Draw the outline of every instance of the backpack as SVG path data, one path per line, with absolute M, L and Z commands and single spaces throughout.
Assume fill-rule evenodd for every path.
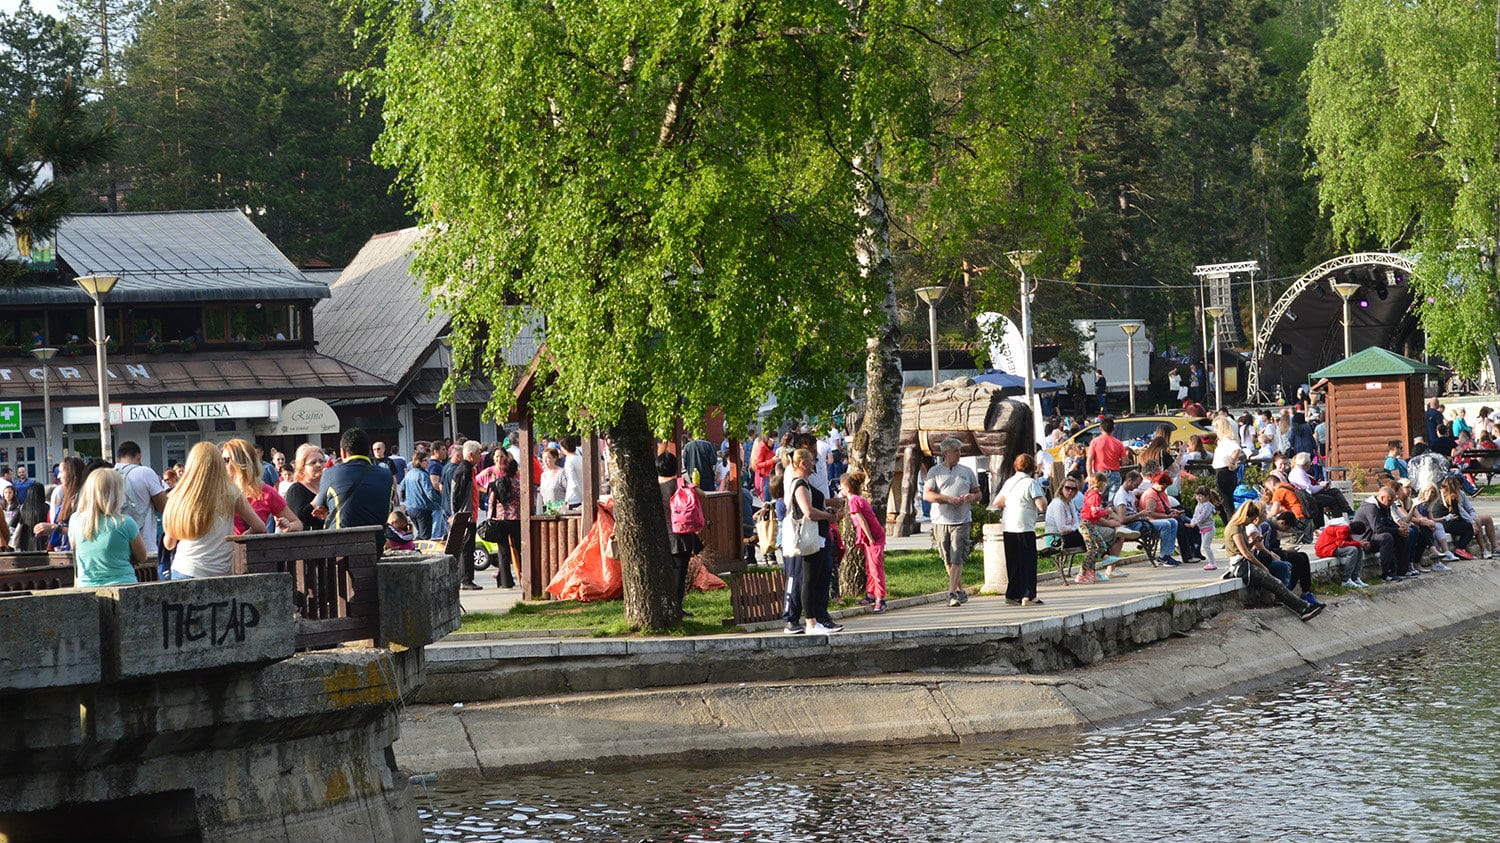
M 123 515 L 130 518 L 139 524 L 145 522 L 149 508 L 149 500 L 143 505 L 133 494 L 128 478 L 132 470 L 140 470 L 141 466 L 134 464 L 122 463 L 114 467 L 116 471 L 120 473 L 125 483 L 121 510 Z
M 671 532 L 680 534 L 687 533 L 697 533 L 705 527 L 705 520 L 696 486 L 683 479 L 679 479 L 676 490 L 671 497 L 669 508 Z

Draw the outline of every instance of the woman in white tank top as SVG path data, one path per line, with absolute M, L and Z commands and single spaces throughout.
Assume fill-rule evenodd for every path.
M 246 499 L 233 484 L 223 464 L 220 449 L 210 442 L 200 442 L 191 449 L 182 479 L 172 490 L 163 514 L 165 547 L 174 551 L 170 578 L 180 579 L 228 575 L 232 573 L 232 546 L 226 539 L 233 533 L 233 518 L 238 513 L 249 528 L 248 533 L 264 533 L 264 526 Z

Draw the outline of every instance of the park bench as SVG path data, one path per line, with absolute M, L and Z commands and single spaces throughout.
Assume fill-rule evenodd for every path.
M 1063 586 L 1071 585 L 1071 579 L 1078 561 L 1086 552 L 1086 546 L 1064 546 L 1061 533 L 1049 532 L 1038 536 L 1043 542 L 1037 552 L 1038 559 L 1050 559 L 1054 561 Z M 1057 542 L 1051 545 L 1046 542 L 1055 537 Z
M 1483 485 L 1488 487 L 1493 481 L 1493 476 L 1500 471 L 1500 450 L 1478 448 L 1464 450 L 1458 454 L 1458 459 L 1468 465 L 1466 472 L 1477 479 L 1480 474 L 1485 477 Z

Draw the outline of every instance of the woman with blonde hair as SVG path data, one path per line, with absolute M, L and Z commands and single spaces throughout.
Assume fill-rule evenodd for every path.
M 262 469 L 253 444 L 243 439 L 231 439 L 221 446 L 225 466 L 233 483 L 249 503 L 262 525 L 266 524 L 269 518 L 275 517 L 278 531 L 283 532 L 303 530 L 303 524 L 274 486 L 263 483 Z M 246 533 L 246 521 L 236 515 L 234 527 L 235 536 Z
M 286 504 L 306 530 L 320 530 L 324 528 L 324 521 L 313 514 L 313 503 L 319 489 L 322 475 L 327 463 L 326 456 L 319 446 L 305 442 L 297 448 L 293 461 L 293 481 L 284 494 Z M 421 482 L 432 488 L 425 469 L 425 459 L 414 459 L 413 466 L 422 468 Z M 430 525 L 430 513 L 427 523 Z
M 1213 453 L 1212 466 L 1215 471 L 1215 486 L 1221 501 L 1219 508 L 1220 517 L 1226 525 L 1231 518 L 1235 489 L 1239 481 L 1239 464 L 1245 459 L 1235 422 L 1226 413 L 1214 417 L 1213 426 L 1217 439 Z
M 200 442 L 190 451 L 186 468 L 169 498 L 164 514 L 164 546 L 174 552 L 171 579 L 186 579 L 211 576 L 226 576 L 232 573 L 231 557 L 232 545 L 226 540 L 232 533 L 236 515 L 245 521 L 249 534 L 265 533 L 263 523 L 243 494 L 238 490 L 221 460 L 221 450 L 209 442 Z
M 149 554 L 135 519 L 123 516 L 124 484 L 122 474 L 112 470 L 97 470 L 90 473 L 83 485 L 76 508 L 69 521 L 69 535 L 73 544 L 78 587 L 94 587 L 136 584 L 137 579 L 133 565 L 145 563 Z

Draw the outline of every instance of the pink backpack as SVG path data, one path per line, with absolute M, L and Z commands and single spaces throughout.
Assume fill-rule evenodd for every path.
M 679 479 L 676 490 L 670 499 L 670 530 L 674 533 L 697 533 L 705 527 L 705 520 L 696 486 L 684 479 Z

